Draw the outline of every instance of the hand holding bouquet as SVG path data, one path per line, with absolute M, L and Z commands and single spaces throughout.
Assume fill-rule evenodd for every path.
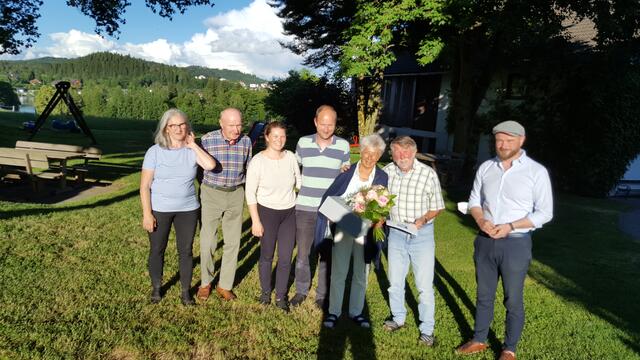
M 353 194 L 348 198 L 347 203 L 356 214 L 362 218 L 370 221 L 374 224 L 377 224 L 388 217 L 391 209 L 395 204 L 394 199 L 397 195 L 392 195 L 387 188 L 381 185 L 372 185 L 374 186 L 363 188 Z M 384 232 L 380 226 L 374 226 L 373 233 L 375 241 L 384 241 Z

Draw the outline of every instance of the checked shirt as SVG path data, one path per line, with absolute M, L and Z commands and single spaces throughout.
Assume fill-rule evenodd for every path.
M 383 170 L 387 173 L 389 178 L 388 187 L 391 193 L 397 196 L 395 200 L 396 205 L 391 209 L 390 216 L 391 220 L 402 222 L 412 223 L 418 218 L 424 215 L 429 211 L 434 211 L 444 209 L 444 204 L 440 184 L 436 172 L 430 167 L 414 159 L 414 163 L 412 168 L 409 172 L 403 173 L 393 162 L 386 165 Z

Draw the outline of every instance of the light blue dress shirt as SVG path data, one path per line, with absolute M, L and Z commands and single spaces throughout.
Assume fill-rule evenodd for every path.
M 469 200 L 468 208 L 478 207 L 482 208 L 484 218 L 496 225 L 510 223 L 527 217 L 536 228 L 530 229 L 517 229 L 511 232 L 527 232 L 541 227 L 553 218 L 553 200 L 550 179 L 546 168 L 527 156 L 523 149 L 521 156 L 512 162 L 512 166 L 505 171 L 498 157 L 486 161 L 478 168 Z

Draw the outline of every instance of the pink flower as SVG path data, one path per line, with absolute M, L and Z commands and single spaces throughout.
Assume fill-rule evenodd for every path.
M 378 195 L 375 190 L 371 189 L 366 194 L 366 200 L 373 200 L 377 199 Z
M 379 206 L 383 207 L 386 206 L 389 200 L 389 198 L 383 195 L 376 200 Z
M 355 203 L 354 207 L 354 211 L 357 213 L 363 213 L 365 211 L 365 207 L 363 203 Z
M 362 193 L 360 192 L 358 192 L 355 196 L 354 200 L 356 204 L 357 203 L 363 204 L 365 203 L 365 199 Z

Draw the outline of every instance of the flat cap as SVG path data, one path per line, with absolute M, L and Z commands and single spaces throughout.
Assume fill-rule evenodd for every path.
M 501 133 L 505 133 L 514 136 L 525 136 L 525 130 L 523 126 L 517 122 L 512 120 L 508 120 L 500 123 L 496 125 L 493 129 L 492 133 L 494 134 Z

